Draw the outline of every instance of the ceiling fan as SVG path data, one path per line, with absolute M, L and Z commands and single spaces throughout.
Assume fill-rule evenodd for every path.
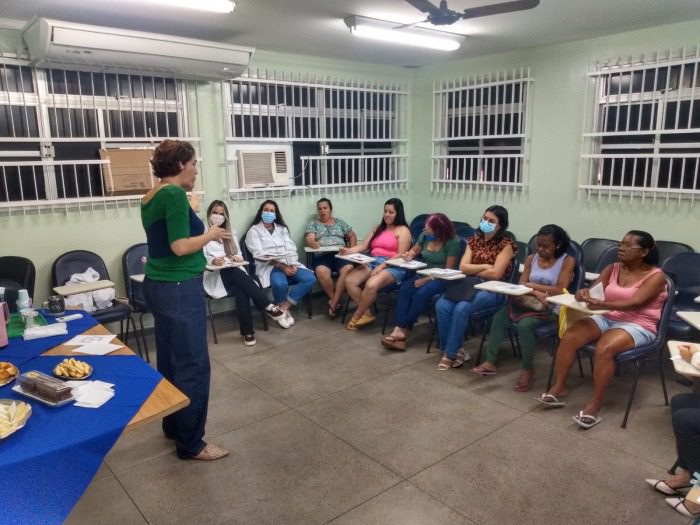
M 404 0 L 417 9 L 429 15 L 425 21 L 434 25 L 450 25 L 460 20 L 487 16 L 531 9 L 535 7 L 539 4 L 539 0 L 517 0 L 504 2 L 466 9 L 462 12 L 455 11 L 448 8 L 446 0 L 440 0 L 439 7 L 427 0 Z

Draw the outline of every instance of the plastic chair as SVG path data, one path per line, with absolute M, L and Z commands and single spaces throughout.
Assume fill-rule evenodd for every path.
M 109 273 L 103 260 L 98 254 L 84 250 L 73 250 L 60 255 L 53 263 L 51 272 L 52 280 L 52 286 L 60 286 L 69 281 L 71 276 L 76 273 L 82 273 L 91 267 L 99 274 L 100 279 L 110 280 Z M 125 344 L 128 342 L 128 333 L 131 310 L 128 305 L 114 301 L 111 307 L 90 313 L 101 324 L 120 322 L 120 337 Z M 124 329 L 124 321 L 126 321 L 126 333 Z
M 662 267 L 667 259 L 675 255 L 683 253 L 694 253 L 694 249 L 689 245 L 682 243 L 673 241 L 657 240 L 655 243 L 659 253 L 659 263 Z
M 34 297 L 35 278 L 36 272 L 35 267 L 32 261 L 24 257 L 18 256 L 0 256 L 0 286 L 5 287 L 5 299 L 11 311 L 16 311 L 16 303 L 19 289 L 26 289 L 30 297 Z
M 468 223 L 462 222 L 454 222 L 456 233 L 460 238 L 467 239 L 475 234 L 475 230 Z
M 412 219 L 409 225 L 409 229 L 411 233 L 412 241 L 414 244 L 423 230 L 427 219 L 429 216 L 429 214 L 420 214 Z
M 143 287 L 143 283 L 133 279 L 132 276 L 140 275 L 144 274 L 145 261 L 148 255 L 148 247 L 146 243 L 139 243 L 133 245 L 126 250 L 122 257 L 122 267 L 125 287 L 132 312 L 130 318 L 134 328 L 137 347 L 140 356 L 144 358 L 148 362 L 150 362 L 143 321 L 143 316 L 150 313 L 150 310 L 145 299 Z M 136 330 L 136 324 L 133 318 L 133 314 L 138 314 L 139 324 L 140 331 Z M 143 351 L 140 344 L 143 343 Z M 139 342 L 139 332 L 141 340 Z
M 644 363 L 654 360 L 658 360 L 659 373 L 664 396 L 665 406 L 669 404 L 663 365 L 665 344 L 668 325 L 671 318 L 675 296 L 675 286 L 672 279 L 666 274 L 668 297 L 662 309 L 662 313 L 657 328 L 657 335 L 651 343 L 644 345 L 616 354 L 614 360 L 617 369 L 627 362 L 635 363 L 635 373 L 621 428 L 626 428 L 639 377 Z M 589 355 L 592 369 L 593 367 L 593 357 L 595 353 L 595 344 L 589 344 L 579 350 Z M 551 367 L 555 365 L 553 359 Z
M 610 239 L 598 238 L 588 238 L 581 243 L 582 260 L 584 271 L 589 272 L 600 273 L 596 268 L 600 259 L 605 252 L 612 247 L 617 248 L 618 244 L 618 241 Z
M 695 302 L 694 298 L 700 295 L 700 253 L 689 252 L 674 255 L 666 259 L 662 265 L 662 269 L 674 282 L 678 293 L 675 298 L 672 317 L 670 321 L 668 330 L 670 339 L 681 339 L 685 340 L 692 339 L 697 334 L 697 330 L 677 316 L 677 311 L 700 311 L 700 304 Z

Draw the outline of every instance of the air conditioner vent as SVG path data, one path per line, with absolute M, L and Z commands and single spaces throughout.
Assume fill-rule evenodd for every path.
M 238 150 L 238 163 L 239 185 L 243 188 L 249 188 L 269 186 L 286 186 L 289 184 L 290 164 L 290 153 L 289 149 L 276 150 L 252 149 L 254 150 Z

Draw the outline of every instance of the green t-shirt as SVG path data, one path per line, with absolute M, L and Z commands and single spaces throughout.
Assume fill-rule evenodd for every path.
M 160 189 L 148 203 L 142 204 L 141 209 L 141 215 L 142 223 L 146 233 L 149 254 L 145 267 L 145 274 L 151 280 L 172 282 L 185 281 L 199 276 L 205 268 L 206 260 L 202 249 L 191 254 L 180 256 L 175 255 L 170 248 L 170 244 L 179 239 L 200 235 L 204 233 L 204 225 L 191 208 L 185 192 L 181 187 L 171 184 Z
M 321 224 L 318 220 L 311 221 L 306 227 L 305 234 L 314 233 L 318 242 L 322 246 L 344 246 L 348 234 L 352 231 L 352 227 L 348 223 L 341 219 L 336 218 L 334 224 L 328 225 Z
M 453 238 L 444 243 L 438 251 L 432 251 L 428 250 L 429 241 L 425 240 L 423 232 L 421 233 L 416 243 L 422 249 L 420 257 L 428 266 L 428 268 L 444 268 L 447 257 L 453 256 L 458 257 L 460 252 L 460 243 L 458 238 Z

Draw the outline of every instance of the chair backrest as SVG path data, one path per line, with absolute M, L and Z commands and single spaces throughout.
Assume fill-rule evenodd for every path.
M 581 243 L 581 248 L 583 260 L 584 271 L 600 273 L 595 270 L 598 262 L 603 254 L 612 247 L 618 247 L 618 241 L 610 239 L 600 238 L 588 238 Z
M 659 264 L 663 265 L 668 258 L 674 255 L 682 253 L 694 253 L 694 249 L 690 246 L 683 243 L 672 241 L 657 240 L 655 244 L 659 252 Z
M 525 264 L 527 257 L 531 254 L 530 248 L 528 244 L 522 241 L 515 241 L 517 248 L 517 258 L 518 264 Z
M 248 263 L 247 273 L 254 279 L 256 279 L 256 268 L 255 264 L 256 262 L 254 258 L 248 249 L 245 242 L 247 234 L 244 234 L 240 239 L 239 243 L 241 251 L 241 255 Z
M 60 255 L 53 263 L 51 272 L 52 280 L 52 286 L 59 286 L 63 285 L 70 280 L 71 275 L 84 272 L 90 267 L 97 271 L 101 279 L 110 280 L 108 271 L 102 258 L 94 252 L 83 250 L 73 250 Z
M 419 236 L 423 230 L 427 219 L 429 216 L 429 214 L 420 214 L 413 218 L 410 223 L 409 226 L 413 242 L 416 242 Z
M 468 223 L 456 221 L 452 224 L 454 224 L 457 235 L 463 238 L 467 239 L 475 234 L 475 230 Z
M 617 261 L 618 253 L 618 246 L 611 246 L 601 253 L 598 260 L 594 266 L 592 270 L 585 270 L 587 271 L 591 271 L 594 273 L 601 273 L 604 268 L 609 265 Z M 585 268 L 585 262 L 584 264 L 584 270 Z
M 655 341 L 663 345 L 665 343 L 668 326 L 673 314 L 673 308 L 676 298 L 676 287 L 669 275 L 665 274 L 668 295 L 663 307 L 660 319 L 657 328 L 657 334 Z
M 567 289 L 570 293 L 574 293 L 584 286 L 585 278 L 585 270 L 580 260 L 575 260 L 574 272 L 572 280 L 570 284 Z M 573 255 L 569 253 L 569 255 Z
M 36 271 L 33 262 L 29 259 L 19 256 L 2 256 L 0 259 L 0 278 L 10 280 L 20 284 L 22 289 L 26 289 L 32 298 L 34 293 Z
M 142 311 L 148 309 L 143 292 L 143 288 L 141 284 L 131 279 L 132 275 L 144 274 L 145 259 L 148 255 L 148 247 L 146 243 L 139 243 L 133 245 L 126 250 L 122 257 L 122 267 L 125 287 L 130 304 L 137 309 Z
M 567 254 L 571 255 L 579 261 L 582 261 L 582 250 L 581 246 L 576 241 L 570 240 L 569 248 L 567 250 Z M 530 251 L 533 255 L 537 250 L 537 233 L 529 239 L 528 244 Z
M 676 306 L 696 310 L 699 305 L 694 302 L 694 298 L 700 295 L 700 253 L 679 253 L 666 259 L 661 266 L 664 271 L 674 282 L 678 293 L 675 299 Z

